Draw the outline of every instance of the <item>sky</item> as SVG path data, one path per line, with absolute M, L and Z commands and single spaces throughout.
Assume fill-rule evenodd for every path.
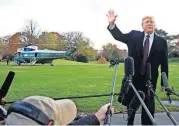
M 120 42 L 115 40 L 111 35 L 107 29 L 108 24 L 108 20 L 106 16 L 109 9 L 113 9 L 118 16 L 116 20 L 117 27 L 124 33 L 130 32 L 132 30 L 138 30 L 142 31 L 141 22 L 142 17 L 149 15 L 154 16 L 156 23 L 157 28 L 166 30 L 170 34 L 179 34 L 179 21 L 178 10 L 179 0 L 116 0 L 0 0 L 0 37 L 7 35 L 11 35 L 23 29 L 28 20 L 32 19 L 32 20 L 36 21 L 41 31 L 47 30 L 45 31 L 65 32 L 78 31 L 83 32 L 84 36 L 89 37 L 94 44 L 94 48 L 101 49 L 102 45 L 106 44 L 110 42 L 117 45 L 120 49 L 127 49 L 126 45 Z

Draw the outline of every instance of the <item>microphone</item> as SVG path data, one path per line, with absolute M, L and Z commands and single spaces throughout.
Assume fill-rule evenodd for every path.
M 129 121 L 131 117 L 132 118 L 137 110 L 138 110 L 141 104 L 138 97 L 137 96 L 136 94 L 131 101 L 129 105 L 128 114 L 128 119 Z M 143 101 L 145 99 L 145 95 L 142 91 L 138 91 L 138 92 L 142 99 Z
M 121 103 L 126 106 L 125 101 L 124 101 L 127 93 L 128 91 L 127 92 L 128 88 L 127 86 L 128 86 L 127 82 L 127 78 L 125 75 L 124 78 L 123 78 L 121 86 L 120 91 L 118 98 L 118 102 Z
M 132 57 L 127 57 L 126 59 L 125 57 L 124 68 L 125 75 L 124 77 L 122 81 L 122 82 L 119 95 L 118 98 L 118 102 L 126 106 L 128 106 L 128 104 L 126 100 L 127 94 L 130 88 L 129 82 L 130 83 L 132 81 L 132 77 L 134 74 L 134 61 Z
M 151 80 L 152 76 L 151 78 L 151 64 L 149 63 L 147 63 L 147 72 L 146 70 L 147 75 L 147 79 L 146 86 L 148 91 L 147 92 L 148 97 L 147 95 L 148 99 L 148 108 L 151 108 L 151 103 L 150 105 L 151 101 L 151 98 L 150 100 L 151 95 L 151 91 L 152 87 Z
M 15 73 L 15 72 L 10 71 L 7 76 L 0 90 L 0 104 L 4 104 L 2 102 L 2 98 L 5 97 L 10 87 L 14 77 Z
M 151 64 L 149 62 L 147 65 L 147 80 L 151 80 L 152 76 L 151 78 Z
M 134 74 L 134 61 L 132 57 L 129 57 L 125 58 L 125 65 L 124 63 L 125 67 L 125 72 L 124 70 L 125 74 L 125 75 L 129 76 L 133 76 Z
M 109 68 L 113 67 L 117 64 L 119 64 L 119 60 L 118 59 L 114 59 L 114 58 L 110 60 L 110 64 Z
M 129 57 L 125 58 L 125 65 L 124 63 L 125 67 L 125 70 L 124 70 L 127 83 L 126 81 L 124 84 L 126 83 L 126 94 L 128 92 L 130 87 L 129 88 L 129 83 L 133 82 L 132 81 L 132 77 L 134 74 L 134 61 L 132 57 Z
M 162 77 L 163 85 L 165 88 L 166 94 L 168 97 L 169 103 L 173 102 L 171 100 L 170 94 L 171 96 L 170 90 L 169 92 L 170 89 L 168 87 L 168 81 L 167 76 L 165 72 L 162 72 Z

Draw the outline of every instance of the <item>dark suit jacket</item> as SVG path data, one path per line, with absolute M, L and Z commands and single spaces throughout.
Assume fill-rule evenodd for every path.
M 126 34 L 123 34 L 115 25 L 115 28 L 111 30 L 110 30 L 108 25 L 108 29 L 112 35 L 115 39 L 124 43 L 127 44 L 128 48 L 128 55 L 132 57 L 133 57 L 134 61 L 135 73 L 133 77 L 134 81 L 135 82 L 133 82 L 136 87 L 141 86 L 136 83 L 139 83 L 139 80 L 143 79 L 145 77 L 141 78 L 140 69 L 143 57 L 143 48 L 144 32 L 137 31 L 133 30 L 130 32 Z M 167 41 L 162 38 L 154 34 L 154 39 L 147 62 L 150 62 L 151 64 L 151 70 L 152 82 L 154 90 L 156 89 L 156 85 L 158 76 L 158 69 L 160 64 L 161 66 L 161 72 L 166 72 L 166 73 L 168 77 L 168 56 Z M 161 87 L 163 84 L 163 82 L 161 82 Z

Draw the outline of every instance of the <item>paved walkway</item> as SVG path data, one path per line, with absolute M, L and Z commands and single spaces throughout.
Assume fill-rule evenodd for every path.
M 158 126 L 159 125 L 173 125 L 172 121 L 170 119 L 167 115 L 166 113 L 155 113 L 155 118 L 154 118 Z M 123 114 L 115 114 L 114 116 L 113 114 L 111 121 L 111 125 L 126 125 L 126 121 L 123 119 Z M 141 114 L 136 114 L 134 124 L 137 125 L 141 125 Z M 175 119 L 179 124 L 179 112 L 171 112 L 171 114 Z M 126 117 L 127 117 L 126 113 L 125 116 Z

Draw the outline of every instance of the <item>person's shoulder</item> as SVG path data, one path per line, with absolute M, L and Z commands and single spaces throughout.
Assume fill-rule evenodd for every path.
M 168 42 L 165 40 L 167 39 L 162 38 L 164 37 L 158 36 L 156 33 L 155 35 L 157 36 L 158 40 L 164 43 Z
M 157 36 L 157 40 L 160 45 L 161 48 L 166 48 L 167 47 L 167 43 L 166 39 L 165 39 L 162 37 L 155 34 Z
M 143 33 L 143 32 L 136 30 L 132 30 L 133 33 Z
M 132 34 L 132 36 L 139 36 L 143 35 L 143 32 L 136 30 L 132 30 L 131 29 L 130 34 Z
M 131 33 L 134 34 L 143 34 L 143 32 L 136 30 L 131 30 Z

